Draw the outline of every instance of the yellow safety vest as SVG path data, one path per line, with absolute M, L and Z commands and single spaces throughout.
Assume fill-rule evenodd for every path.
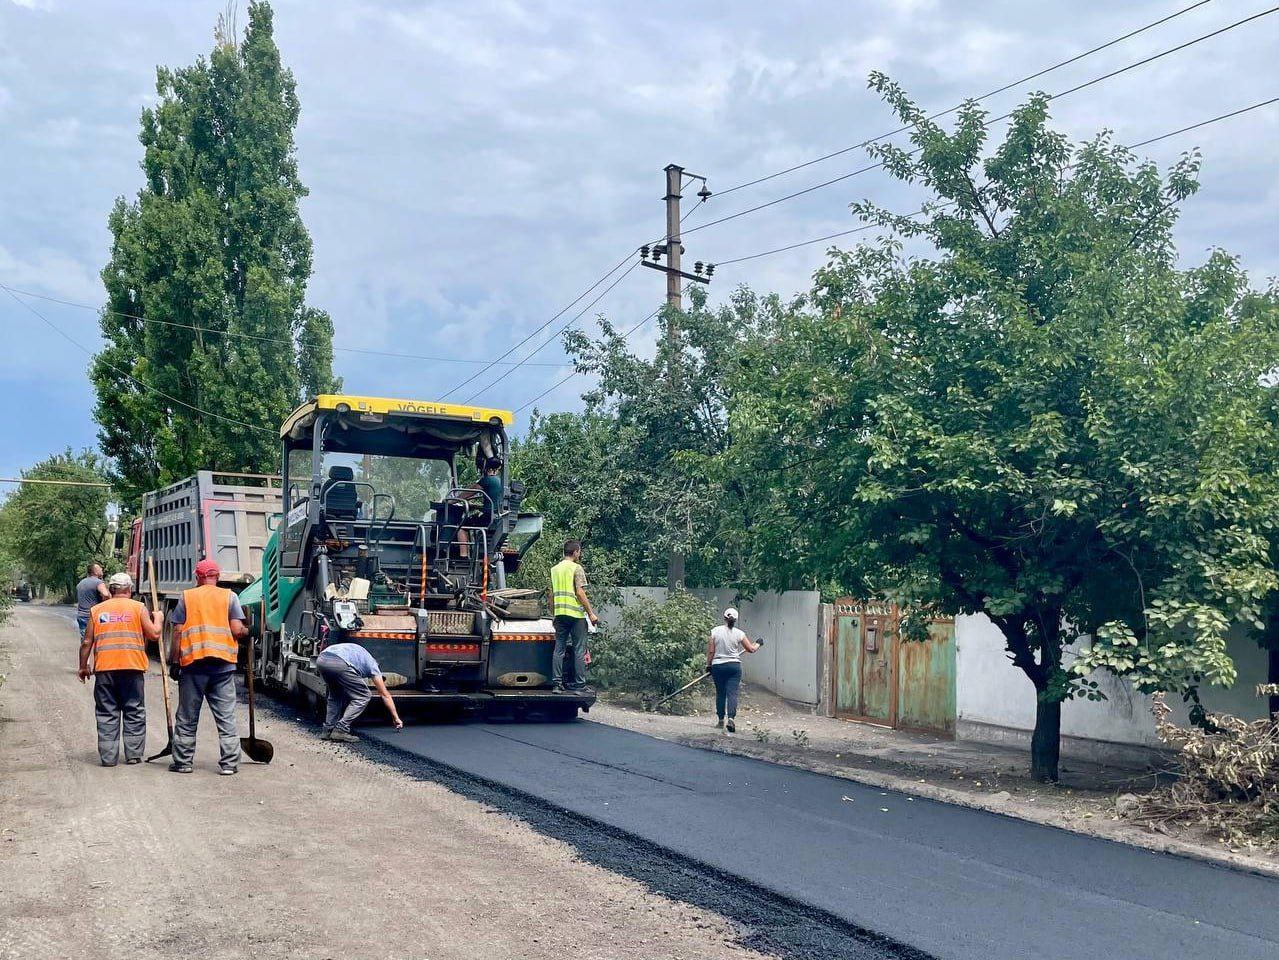
M 575 573 L 581 567 L 569 558 L 551 568 L 551 581 L 554 603 L 554 616 L 567 616 L 581 619 L 586 617 L 585 609 L 577 598 L 574 586 Z

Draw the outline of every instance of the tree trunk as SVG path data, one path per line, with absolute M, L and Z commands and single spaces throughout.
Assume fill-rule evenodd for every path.
M 1059 779 L 1060 735 L 1062 702 L 1047 703 L 1037 700 L 1036 721 L 1031 744 L 1031 776 L 1037 780 L 1047 780 L 1055 782 Z

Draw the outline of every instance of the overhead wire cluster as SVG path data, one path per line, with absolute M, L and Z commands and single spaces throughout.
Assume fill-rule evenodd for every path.
M 488 392 L 521 367 L 565 367 L 573 364 L 534 361 L 534 357 L 566 332 L 625 279 L 638 264 L 633 258 L 643 245 L 635 245 L 623 258 L 561 309 L 494 359 L 478 360 L 333 345 L 334 351 L 436 362 L 480 365 L 479 369 L 449 388 L 439 399 L 447 399 L 497 367 L 504 368 L 467 398 L 469 402 Z M 967 104 L 981 102 L 1076 63 L 1209 4 L 1212 0 L 1200 0 L 1091 48 L 912 123 L 773 172 L 741 182 L 715 193 L 717 198 L 770 181 L 875 144 L 962 109 Z M 1142 67 L 1278 12 L 1278 4 L 1048 96 L 1049 101 L 1060 99 Z M 705 230 L 790 201 L 885 166 L 880 161 L 686 229 L 684 234 Z M 83 352 L 94 354 L 21 298 L 28 297 L 96 311 L 94 306 L 14 288 L 0 283 L 0 289 Z M 865 225 L 717 262 L 718 267 L 741 263 L 872 230 L 878 224 Z M 1279 97 L 1272 97 L 1130 145 L 1135 149 L 1275 104 Z M 173 321 L 108 311 L 124 318 L 207 333 L 270 342 L 285 342 L 284 339 L 209 328 Z M 210 413 L 164 393 L 125 371 L 108 367 L 121 376 L 175 404 L 210 417 L 255 430 L 270 429 Z M 508 358 L 593 294 L 597 294 L 571 318 L 520 359 Z M 524 410 L 582 373 L 576 369 L 516 409 Z M 625 340 L 661 312 L 658 307 L 621 335 Z M 681 224 L 704 206 L 705 196 L 680 219 Z M 1014 116 L 1011 110 L 984 122 L 989 126 Z M 906 216 L 920 216 L 929 211 L 927 207 Z M 287 340 L 293 346 L 307 341 Z
M 931 121 L 958 111 L 967 103 L 978 103 L 1072 64 L 1207 5 L 1211 0 L 1198 1 L 1090 49 L 943 110 L 929 114 L 922 120 Z M 1047 101 L 1058 100 L 1162 59 L 1278 12 L 1279 6 L 1273 6 L 1049 95 Z M 682 235 L 698 232 L 763 210 L 883 167 L 884 162 L 877 162 L 682 231 Z M 717 198 L 785 175 L 888 139 L 895 135 L 915 129 L 919 123 L 906 125 L 804 162 L 732 186 L 715 194 Z M 875 229 L 879 224 L 864 224 L 857 227 L 717 262 L 719 267 L 761 258 Z M 1135 149 L 1279 102 L 1277 96 L 1129 145 L 1129 149 Z M 524 409 L 581 373 L 574 370 L 547 390 L 517 409 Z M 984 121 L 986 127 L 1013 117 L 1015 110 Z M 519 368 L 518 362 L 489 384 L 490 388 Z M 656 315 L 655 311 L 635 326 L 635 330 Z M 906 216 L 915 217 L 928 212 L 926 207 Z M 920 152 L 918 148 L 907 152 L 912 156 Z M 699 203 L 690 213 L 701 208 Z

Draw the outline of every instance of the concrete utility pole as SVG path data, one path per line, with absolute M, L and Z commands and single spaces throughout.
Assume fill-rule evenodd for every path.
M 666 276 L 668 305 L 676 310 L 682 310 L 683 280 L 709 283 L 715 266 L 697 261 L 693 275 L 683 272 L 681 268 L 682 253 L 680 203 L 685 180 L 700 180 L 703 186 L 697 195 L 702 202 L 711 196 L 704 177 L 687 173 L 680 165 L 670 164 L 664 168 L 666 188 L 664 199 L 666 208 L 666 233 L 664 242 L 651 248 L 646 245 L 640 249 L 641 262 L 644 266 L 664 272 Z M 670 592 L 681 588 L 684 583 L 684 556 L 676 550 L 668 555 L 667 587 Z M 671 355 L 677 351 L 679 334 L 676 317 L 672 316 L 668 320 L 664 335 Z M 667 370 L 673 386 L 674 368 L 672 364 Z M 664 254 L 667 262 L 664 266 L 658 262 Z
M 683 168 L 673 163 L 665 167 L 666 181 L 666 243 L 668 267 L 667 276 L 667 298 L 669 304 L 677 309 L 682 309 L 682 290 L 680 274 L 682 247 L 680 236 L 680 205 L 683 174 Z

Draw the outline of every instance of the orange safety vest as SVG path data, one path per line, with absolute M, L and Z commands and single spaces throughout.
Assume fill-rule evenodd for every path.
M 87 627 L 93 644 L 94 673 L 119 670 L 132 670 L 145 671 L 148 667 L 142 623 L 147 614 L 143 603 L 124 597 L 114 597 L 92 606 Z
M 186 617 L 180 628 L 179 653 L 179 666 L 186 667 L 195 660 L 211 657 L 237 663 L 238 645 L 231 631 L 228 613 L 231 591 L 211 584 L 206 585 L 184 591 L 183 595 Z

